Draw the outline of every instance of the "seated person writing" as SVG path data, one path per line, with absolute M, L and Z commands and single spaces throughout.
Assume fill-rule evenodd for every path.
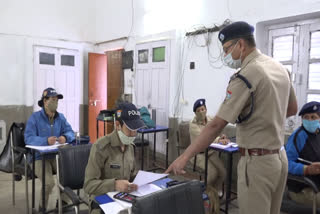
M 55 144 L 57 142 L 61 144 L 70 143 L 75 140 L 74 132 L 71 127 L 62 113 L 57 112 L 58 102 L 59 99 L 63 99 L 63 95 L 57 93 L 55 89 L 51 88 L 46 88 L 43 92 L 41 100 L 38 101 L 38 105 L 43 108 L 41 110 L 33 113 L 27 122 L 25 131 L 24 135 L 26 144 L 36 146 L 46 146 Z M 56 165 L 55 154 L 51 155 L 47 155 L 45 162 L 45 204 L 47 209 L 48 202 L 48 198 L 52 191 L 55 184 L 53 173 L 56 173 Z M 42 181 L 42 161 L 39 153 L 36 153 L 35 158 L 35 173 L 38 178 Z M 64 194 L 61 195 L 64 204 L 71 200 Z M 42 202 L 42 194 L 40 194 L 40 202 Z
M 225 179 L 226 175 L 226 171 L 223 162 L 220 160 L 218 152 L 213 150 L 209 150 L 208 169 L 208 174 L 207 181 L 208 185 L 213 186 L 218 192 L 220 197 L 222 195 L 222 184 Z M 191 143 L 193 143 L 195 139 L 199 136 L 202 130 L 206 125 L 206 124 L 212 120 L 212 117 L 207 116 L 207 110 L 205 102 L 205 99 L 198 99 L 194 104 L 193 109 L 195 116 L 193 120 L 190 123 L 189 129 L 190 133 Z M 204 170 L 205 164 L 205 154 L 198 154 L 197 157 L 196 162 L 196 166 Z M 224 135 L 222 135 L 216 139 L 215 142 L 220 142 L 224 144 L 228 143 L 230 140 Z M 193 159 L 190 161 L 193 162 Z
M 310 177 L 319 187 L 320 183 L 320 136 L 319 132 L 320 108 L 320 103 L 314 101 L 305 104 L 302 108 L 298 115 L 302 117 L 302 126 L 295 130 L 289 138 L 286 146 L 286 150 L 288 159 L 289 169 L 289 173 L 295 175 L 304 175 Z M 313 196 L 313 192 L 311 188 L 299 183 L 293 183 L 288 182 L 289 196 L 291 199 L 297 202 L 312 206 Z M 313 163 L 309 165 L 298 160 L 299 158 Z M 320 207 L 320 196 L 318 193 L 317 198 L 317 206 Z
M 85 174 L 84 190 L 90 197 L 90 214 L 100 213 L 99 207 L 98 209 L 92 201 L 95 196 L 105 194 L 108 192 L 116 191 L 125 192 L 131 192 L 137 190 L 137 185 L 130 183 L 134 178 L 136 174 L 135 169 L 134 146 L 133 142 L 137 134 L 137 130 L 145 126 L 140 117 L 140 114 L 135 105 L 128 103 L 121 103 L 117 108 L 115 115 L 116 119 L 116 128 L 112 133 L 106 136 L 99 138 L 92 146 Z

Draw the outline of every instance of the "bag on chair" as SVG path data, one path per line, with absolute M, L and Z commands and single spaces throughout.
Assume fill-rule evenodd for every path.
M 6 144 L 3 151 L 0 156 L 0 171 L 2 171 L 8 173 L 12 173 L 12 157 L 10 139 L 11 141 L 11 132 L 12 134 L 13 140 L 13 144 L 15 145 L 24 147 L 24 134 L 25 124 L 23 123 L 13 123 L 10 128 L 7 139 Z M 19 153 L 15 153 L 15 164 L 16 162 L 15 172 L 17 172 L 17 174 L 24 174 L 24 163 L 23 154 Z

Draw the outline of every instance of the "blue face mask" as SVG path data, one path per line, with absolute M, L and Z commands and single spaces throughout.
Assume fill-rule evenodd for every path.
M 312 121 L 306 120 L 301 121 L 303 122 L 303 125 L 306 130 L 311 133 L 315 133 L 318 128 L 320 127 L 320 123 L 319 120 L 310 120 Z

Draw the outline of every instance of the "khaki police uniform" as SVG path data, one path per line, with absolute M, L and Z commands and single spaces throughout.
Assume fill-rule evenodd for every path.
M 213 186 L 217 191 L 221 190 L 223 182 L 225 179 L 226 175 L 226 171 L 223 163 L 220 159 L 219 157 L 219 153 L 213 150 L 209 150 L 208 157 L 208 174 L 207 181 L 208 185 Z M 192 144 L 195 140 L 197 136 L 198 137 L 205 126 L 205 125 L 198 121 L 196 115 L 193 120 L 190 121 L 189 129 L 191 142 Z M 196 163 L 197 167 L 198 167 L 203 170 L 205 169 L 205 155 L 206 154 L 202 153 L 197 155 Z M 209 116 L 207 116 L 207 123 L 209 123 L 213 118 Z M 192 164 L 194 163 L 194 159 L 189 160 Z
M 247 120 L 237 125 L 237 144 L 242 147 L 245 154 L 240 160 L 238 164 L 238 199 L 240 214 L 275 214 L 280 213 L 280 208 L 288 171 L 288 165 L 286 153 L 283 148 L 284 142 L 284 124 L 286 117 L 288 103 L 295 100 L 295 95 L 287 71 L 281 64 L 270 57 L 261 54 L 259 50 L 253 50 L 244 60 L 241 66 L 240 74 L 247 78 L 252 85 L 251 91 L 240 78 L 235 78 L 231 80 L 227 88 L 227 95 L 218 112 L 217 116 L 233 124 L 239 115 L 246 116 L 250 110 L 250 92 L 252 91 L 254 95 L 254 108 L 251 117 Z M 274 154 L 258 154 L 253 152 L 250 156 L 248 149 L 253 149 L 255 148 L 276 151 Z
M 115 191 L 115 180 L 132 180 L 135 176 L 135 168 L 134 149 L 133 145 L 125 146 L 125 150 L 123 153 L 121 150 L 121 143 L 116 130 L 109 135 L 99 138 L 92 146 L 85 174 L 84 191 L 89 194 L 90 200 L 90 205 L 95 196 L 105 194 L 108 192 Z M 91 214 L 100 213 L 100 209 L 92 209 L 90 212 Z

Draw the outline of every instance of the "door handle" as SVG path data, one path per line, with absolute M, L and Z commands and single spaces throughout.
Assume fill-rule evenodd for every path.
M 99 100 L 94 100 L 93 103 L 90 99 L 91 103 L 90 105 L 92 106 L 96 106 L 98 101 L 99 102 L 101 101 Z

